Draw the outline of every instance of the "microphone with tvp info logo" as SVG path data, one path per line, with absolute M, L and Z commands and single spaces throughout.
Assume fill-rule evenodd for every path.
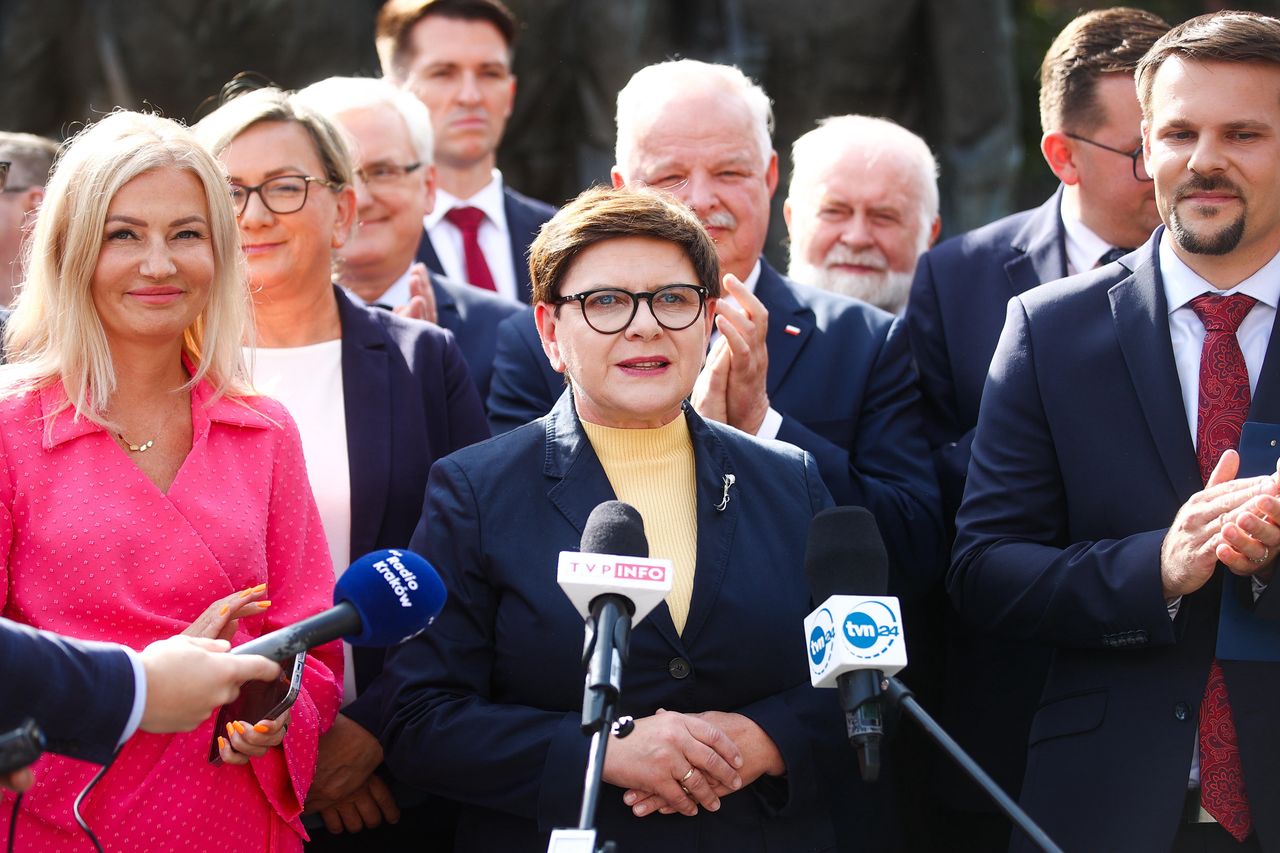
M 609 733 L 617 716 L 621 691 L 622 668 L 627 659 L 631 629 L 663 601 L 672 588 L 674 566 L 670 560 L 650 558 L 642 519 L 636 508 L 617 500 L 601 503 L 592 510 L 584 526 L 579 551 L 562 551 L 559 556 L 557 582 L 586 622 L 583 662 L 587 669 L 583 703 L 582 728 L 591 738 L 578 829 L 557 829 L 552 833 L 548 852 L 597 851 L 594 822 L 601 784 Z M 625 737 L 630 728 L 619 727 L 618 736 Z
M 907 665 L 905 638 L 898 599 L 887 595 L 887 556 L 875 519 L 865 508 L 846 506 L 824 510 L 812 519 L 806 553 L 806 570 L 814 599 L 823 602 L 804 620 L 811 680 L 814 687 L 837 687 L 846 716 L 849 739 L 858 750 L 862 778 L 870 782 L 879 776 L 880 704 L 887 699 L 891 707 L 900 708 L 985 791 L 1014 824 L 1045 852 L 1061 853 L 1060 849 L 957 743 L 922 709 L 907 686 L 893 676 Z
M 441 611 L 447 596 L 443 582 L 433 567 L 421 556 L 406 550 L 383 549 L 365 555 L 353 563 L 336 583 L 333 596 L 334 607 L 294 624 L 259 637 L 233 649 L 232 654 L 258 654 L 279 662 L 291 659 L 298 653 L 341 638 L 356 646 L 389 646 L 398 644 L 422 632 Z

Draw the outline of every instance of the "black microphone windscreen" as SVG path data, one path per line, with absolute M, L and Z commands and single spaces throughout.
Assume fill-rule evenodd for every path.
M 587 519 L 580 542 L 580 551 L 587 553 L 610 554 L 620 556 L 649 557 L 649 548 L 641 515 L 633 506 L 621 501 L 614 500 L 601 503 L 594 508 Z
M 823 510 L 813 518 L 809 531 L 805 556 L 805 570 L 815 602 L 821 602 L 832 595 L 886 595 L 888 579 L 888 557 L 874 517 L 866 508 L 854 506 L 839 506 Z

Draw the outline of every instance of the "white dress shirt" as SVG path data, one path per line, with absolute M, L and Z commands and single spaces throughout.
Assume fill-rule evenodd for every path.
M 367 306 L 376 304 L 386 306 L 393 309 L 408 304 L 410 297 L 409 283 L 411 278 L 412 263 L 409 268 L 379 296 L 371 302 L 366 302 L 352 289 L 344 287 L 344 291 L 359 305 Z
M 1104 254 L 1114 248 L 1080 221 L 1063 209 L 1060 213 L 1065 233 L 1065 247 L 1067 258 L 1067 274 L 1071 275 L 1092 270 Z
M 455 207 L 476 207 L 486 215 L 478 230 L 478 240 L 498 293 L 517 302 L 520 298 L 511 247 L 509 227 L 506 219 L 502 176 L 499 170 L 493 169 L 491 181 L 469 199 L 460 199 L 441 189 L 437 189 L 435 208 L 424 218 L 424 225 L 446 276 L 461 281 L 468 281 L 461 231 L 446 219 L 445 215 Z

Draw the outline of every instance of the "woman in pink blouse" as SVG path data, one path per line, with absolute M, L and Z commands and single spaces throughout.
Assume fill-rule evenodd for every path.
M 296 428 L 281 405 L 252 393 L 240 352 L 250 324 L 237 227 L 224 174 L 184 128 L 163 118 L 120 112 L 106 117 L 71 141 L 55 169 L 31 242 L 27 276 L 5 334 L 8 365 L 0 370 L 0 603 L 7 618 L 81 638 L 121 642 L 137 648 L 179 632 L 242 642 L 326 608 L 333 578 L 327 547 L 307 479 Z M 213 718 L 190 734 L 137 734 L 127 742 L 80 808 L 86 822 L 106 850 L 259 851 L 300 850 L 304 836 L 299 817 L 315 764 L 317 739 L 337 714 L 342 657 L 337 643 L 313 651 L 296 705 L 278 721 L 243 721 L 222 734 L 220 767 L 207 761 Z M 99 768 L 76 760 L 47 756 L 34 766 L 37 782 L 17 811 L 17 849 L 64 850 L 89 848 L 71 812 L 72 801 Z M 10 831 L 12 802 L 0 803 L 0 839 Z

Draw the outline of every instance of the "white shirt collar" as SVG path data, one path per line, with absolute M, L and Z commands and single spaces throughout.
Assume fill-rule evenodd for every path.
M 461 199 L 438 187 L 436 194 L 436 201 L 432 211 L 424 219 L 424 224 L 427 229 L 435 227 L 449 211 L 456 207 L 470 206 L 482 210 L 488 219 L 498 227 L 502 233 L 506 233 L 506 224 L 502 174 L 496 167 L 492 172 L 491 181 L 470 198 Z
M 1171 246 L 1172 237 L 1166 229 L 1159 243 L 1159 258 L 1160 270 L 1168 308 L 1170 314 L 1186 305 L 1192 299 L 1204 293 L 1224 295 L 1243 293 L 1274 309 L 1280 304 L 1280 252 L 1251 276 L 1228 290 L 1219 290 L 1205 280 L 1184 263 Z
M 345 292 L 358 304 L 367 306 L 376 303 L 395 308 L 407 304 L 410 298 L 409 280 L 411 276 L 412 262 L 408 269 L 379 296 L 371 302 L 366 302 L 350 288 L 344 287 Z
M 1089 271 L 1095 267 L 1101 257 L 1113 247 L 1090 229 L 1082 221 L 1068 213 L 1065 207 L 1060 211 L 1065 233 L 1065 246 L 1069 267 L 1069 274 L 1075 274 Z

